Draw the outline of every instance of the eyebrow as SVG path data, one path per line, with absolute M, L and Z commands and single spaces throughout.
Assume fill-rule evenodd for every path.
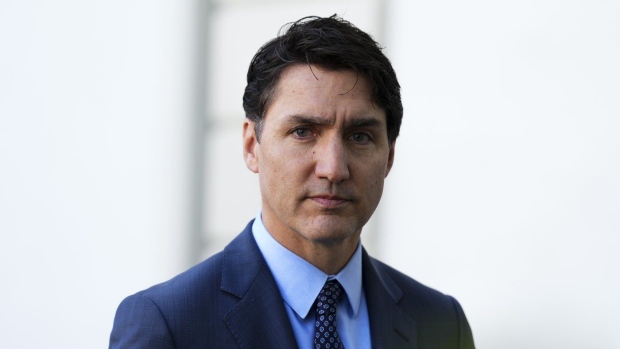
M 333 119 L 320 116 L 299 115 L 295 114 L 288 117 L 287 123 L 301 124 L 320 125 L 332 125 L 336 122 Z M 344 126 L 345 128 L 366 127 L 377 127 L 382 125 L 381 121 L 376 118 L 370 117 L 357 117 L 352 120 L 346 122 Z
M 328 118 L 320 116 L 316 116 L 300 115 L 296 114 L 288 117 L 286 123 L 304 124 L 321 125 L 333 125 L 334 121 Z
M 381 121 L 376 118 L 368 117 L 359 117 L 361 118 L 356 118 L 345 124 L 346 127 L 378 127 L 382 125 Z

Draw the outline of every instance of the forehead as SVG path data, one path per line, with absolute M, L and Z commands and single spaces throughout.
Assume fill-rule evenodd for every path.
M 385 123 L 385 111 L 373 102 L 370 83 L 365 76 L 352 70 L 330 70 L 314 65 L 297 64 L 289 67 L 283 71 L 277 84 L 270 105 L 265 113 L 265 118 L 281 118 L 290 115 L 296 115 L 319 116 L 329 118 L 343 117 L 348 118 L 357 116 L 366 117 L 378 117 Z
M 317 89 L 324 89 L 329 88 L 334 90 L 333 92 L 343 95 L 353 92 L 359 94 L 367 94 L 366 97 L 370 98 L 370 85 L 367 78 L 363 75 L 353 70 L 334 70 L 315 65 L 301 64 L 296 64 L 284 69 L 276 86 L 276 91 L 301 85 L 308 88 Z

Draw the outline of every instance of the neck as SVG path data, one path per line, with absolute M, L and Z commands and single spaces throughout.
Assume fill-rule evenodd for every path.
M 328 275 L 334 275 L 338 273 L 346 266 L 356 249 L 359 239 L 359 238 L 354 241 L 346 241 L 334 243 L 332 242 L 328 243 L 314 242 L 302 247 L 302 249 L 294 250 L 290 250 L 292 251 Z
M 334 275 L 341 271 L 346 265 L 356 250 L 360 238 L 361 230 L 352 234 L 345 239 L 333 241 L 317 241 L 308 239 L 296 234 L 280 234 L 268 230 L 271 236 L 282 245 L 289 250 L 310 263 L 328 275 Z

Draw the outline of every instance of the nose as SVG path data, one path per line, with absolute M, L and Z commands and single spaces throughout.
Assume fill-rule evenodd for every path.
M 324 178 L 333 183 L 338 183 L 349 178 L 348 155 L 343 140 L 338 137 L 334 137 L 331 139 L 324 139 L 324 142 L 319 142 L 313 151 L 313 155 L 315 163 L 315 173 L 320 178 Z

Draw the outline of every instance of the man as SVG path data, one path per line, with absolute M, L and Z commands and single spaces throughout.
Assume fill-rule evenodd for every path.
M 251 61 L 243 101 L 246 117 L 243 127 L 243 148 L 246 166 L 259 176 L 263 210 L 224 250 L 173 279 L 129 297 L 122 302 L 117 312 L 110 340 L 110 348 L 373 348 L 462 349 L 474 347 L 471 332 L 463 311 L 457 301 L 417 282 L 367 255 L 360 243 L 360 233 L 379 203 L 385 178 L 391 169 L 402 116 L 399 84 L 390 63 L 370 36 L 338 17 L 322 18 L 303 18 L 291 25 L 287 32 L 263 46 Z

